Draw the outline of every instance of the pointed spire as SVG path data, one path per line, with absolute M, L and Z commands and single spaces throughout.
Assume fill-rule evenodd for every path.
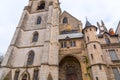
M 85 27 L 87 27 L 92 26 L 90 22 L 88 20 L 86 16 L 86 22 Z
M 97 27 L 93 25 L 89 22 L 87 18 L 86 19 L 86 23 L 84 29 L 82 30 L 83 34 L 85 29 L 86 30 L 88 28 L 92 27 L 96 28 L 96 32 L 97 31 Z

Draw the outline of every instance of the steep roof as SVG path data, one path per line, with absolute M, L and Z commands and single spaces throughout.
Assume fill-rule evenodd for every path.
M 90 22 L 87 20 L 85 26 L 85 27 L 89 27 L 92 26 Z
M 97 32 L 97 27 L 93 25 L 86 19 L 86 23 L 84 28 L 82 32 L 84 33 L 84 30 L 90 27 L 95 27 Z

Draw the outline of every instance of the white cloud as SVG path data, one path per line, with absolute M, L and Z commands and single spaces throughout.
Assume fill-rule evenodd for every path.
M 119 11 L 120 5 L 120 1 L 118 0 L 60 0 L 61 4 L 62 10 L 66 10 L 67 11 L 70 13 L 78 19 L 82 21 L 84 25 L 85 23 L 85 17 L 87 16 L 89 21 L 93 24 L 96 25 L 96 22 L 99 21 L 99 23 L 101 19 L 103 20 L 108 28 L 111 27 L 117 28 L 116 27 L 118 22 L 120 18 L 120 9 Z M 28 4 L 28 0 L 13 0 L 11 1 L 7 0 L 3 0 L 0 4 L 0 34 L 1 38 L 0 43 L 0 52 L 5 53 L 11 40 L 13 35 L 15 31 L 15 29 L 18 23 L 22 13 L 22 11 L 24 7 L 24 6 Z

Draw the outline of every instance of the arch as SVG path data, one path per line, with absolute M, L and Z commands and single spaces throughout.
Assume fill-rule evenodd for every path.
M 28 55 L 27 64 L 28 65 L 32 65 L 34 60 L 34 55 L 35 57 L 34 51 L 31 50 Z
M 71 56 L 75 58 L 76 58 L 80 65 L 79 57 L 75 55 L 71 54 L 67 54 L 67 55 L 62 56 L 62 58 L 60 58 L 59 63 L 65 58 L 69 56 Z
M 34 32 L 32 42 L 37 42 L 38 40 L 39 33 L 38 32 Z
M 68 18 L 66 17 L 63 18 L 63 23 L 66 24 L 64 23 L 68 23 Z
M 38 16 L 36 24 L 41 24 L 41 19 L 42 21 L 41 17 L 42 16 Z
M 41 1 L 37 8 L 37 10 L 40 10 L 45 9 L 45 1 Z
M 21 76 L 20 80 L 30 80 L 30 75 L 26 70 Z
M 82 74 L 81 67 L 79 62 L 75 57 L 71 56 L 67 56 L 65 57 L 60 61 L 59 68 L 60 69 L 59 72 L 60 80 L 82 80 Z

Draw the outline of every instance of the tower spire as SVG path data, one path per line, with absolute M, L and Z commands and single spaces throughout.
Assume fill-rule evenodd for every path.
M 88 20 L 86 16 L 86 22 L 85 27 L 87 27 L 92 26 L 90 22 Z

